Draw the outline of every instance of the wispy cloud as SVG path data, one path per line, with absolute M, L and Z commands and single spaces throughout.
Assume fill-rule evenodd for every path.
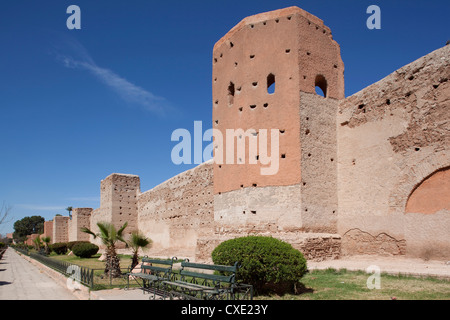
M 16 207 L 29 210 L 42 211 L 58 211 L 65 210 L 66 207 L 62 206 L 45 206 L 41 205 L 25 204 L 16 204 L 15 207 Z
M 169 106 L 169 102 L 165 98 L 157 96 L 141 87 L 132 83 L 109 69 L 98 66 L 89 54 L 87 50 L 80 43 L 74 39 L 66 39 L 65 46 L 72 54 L 63 53 L 59 50 L 56 51 L 56 57 L 66 68 L 79 69 L 85 70 L 89 72 L 120 96 L 124 101 L 130 104 L 134 104 L 157 114 L 162 115 L 166 113 Z

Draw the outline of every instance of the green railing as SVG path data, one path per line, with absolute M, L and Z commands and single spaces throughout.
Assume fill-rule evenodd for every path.
M 38 253 L 31 252 L 29 255 L 30 257 L 55 270 L 74 280 L 72 281 L 78 282 L 91 288 L 93 288 L 94 284 L 94 270 L 86 267 L 76 265 L 68 262 L 56 260 L 43 255 Z

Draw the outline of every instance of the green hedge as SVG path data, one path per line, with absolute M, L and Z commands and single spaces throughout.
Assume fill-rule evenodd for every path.
M 290 244 L 271 237 L 257 236 L 247 236 L 226 241 L 217 246 L 212 253 L 212 259 L 215 264 L 228 265 L 232 265 L 237 261 L 240 266 L 237 276 L 238 280 L 254 286 L 256 293 L 261 294 L 271 292 L 282 294 L 296 291 L 297 286 L 301 286 L 300 280 L 307 271 L 306 260 L 301 252 L 293 248 Z
M 68 248 L 67 243 L 63 242 L 64 243 L 55 243 L 51 245 L 50 244 L 50 249 L 56 253 L 56 254 L 61 255 L 66 254 L 68 250 Z
M 74 245 L 81 243 L 91 243 L 88 241 L 69 241 L 71 242 L 67 242 L 67 244 L 68 250 L 72 250 Z
M 94 255 L 98 253 L 99 248 L 97 245 L 87 242 L 82 242 L 75 244 L 72 248 L 72 252 L 77 256 L 83 258 L 89 258 Z

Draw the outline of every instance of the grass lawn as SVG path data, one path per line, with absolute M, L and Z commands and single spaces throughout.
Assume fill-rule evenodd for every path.
M 57 259 L 58 260 L 72 263 L 76 265 L 87 267 L 93 269 L 105 269 L 105 262 L 98 260 L 101 254 L 97 254 L 89 258 L 80 258 L 74 255 L 69 256 L 67 255 L 55 255 L 49 256 L 53 259 Z M 131 264 L 131 255 L 118 255 L 120 259 L 120 265 L 122 269 L 128 268 Z
M 101 290 L 116 287 L 122 288 L 127 285 L 127 281 L 125 277 L 119 278 L 109 278 L 104 275 L 105 263 L 104 261 L 99 261 L 100 254 L 96 254 L 90 258 L 80 258 L 74 255 L 70 256 L 66 255 L 52 255 L 51 258 L 54 259 L 67 262 L 72 263 L 79 266 L 87 267 L 94 270 L 94 286 L 93 290 Z M 131 265 L 131 255 L 118 255 L 120 259 L 120 266 L 123 273 L 127 272 L 127 268 Z M 135 282 L 131 283 L 130 281 L 130 287 L 134 287 L 138 285 Z
M 326 269 L 328 270 L 313 270 L 306 274 L 302 279 L 303 286 L 302 293 L 297 295 L 289 294 L 281 296 L 274 295 L 270 296 L 258 296 L 254 299 L 299 300 L 389 300 L 393 298 L 399 300 L 450 300 L 450 280 L 441 280 L 433 278 L 418 278 L 407 276 L 397 276 L 381 274 L 381 278 L 380 289 L 375 289 L 371 290 L 367 288 L 367 280 L 370 275 L 362 271 L 358 272 L 343 270 Z

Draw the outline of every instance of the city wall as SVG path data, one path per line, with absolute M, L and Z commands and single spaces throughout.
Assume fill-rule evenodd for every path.
M 127 233 L 138 230 L 153 241 L 152 248 L 144 254 L 165 257 L 171 256 L 186 257 L 199 261 L 210 261 L 212 251 L 221 241 L 251 234 L 268 235 L 289 242 L 310 260 L 334 259 L 346 255 L 361 254 L 413 256 L 428 259 L 448 259 L 450 255 L 450 114 L 450 91 L 448 77 L 450 73 L 450 46 L 443 47 L 409 64 L 374 84 L 349 97 L 344 96 L 344 69 L 339 46 L 322 20 L 296 7 L 292 7 L 246 18 L 215 44 L 212 57 L 213 127 L 226 136 L 226 129 L 257 130 L 252 134 L 231 137 L 237 144 L 241 138 L 248 152 L 251 137 L 260 138 L 261 129 L 276 130 L 279 134 L 279 171 L 274 175 L 262 175 L 261 154 L 233 155 L 233 163 L 209 161 L 176 176 L 148 191 L 141 192 L 139 176 L 113 173 L 100 183 L 101 199 L 99 209 L 75 209 L 72 219 L 56 216 L 51 225 L 54 242 L 85 238 L 77 229 L 88 225 L 95 232 L 97 222 L 111 222 L 118 228 L 128 221 Z M 323 97 L 315 93 L 316 86 L 324 92 Z M 220 151 L 215 143 L 215 153 Z

